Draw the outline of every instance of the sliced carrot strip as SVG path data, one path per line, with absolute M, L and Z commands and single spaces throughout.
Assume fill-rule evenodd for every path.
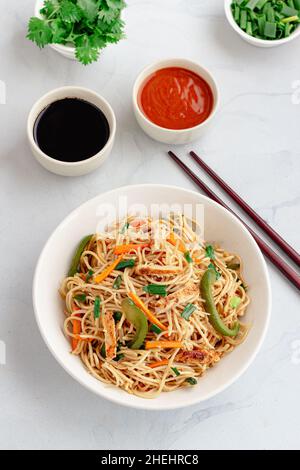
M 155 316 L 146 306 L 143 302 L 137 295 L 132 292 L 129 292 L 128 295 L 138 308 L 140 308 L 145 314 L 151 323 L 152 323 L 158 326 L 161 330 L 166 331 L 168 330 L 168 328 L 158 320 Z
M 114 253 L 117 255 L 124 254 L 129 252 L 133 250 L 145 248 L 150 246 L 150 244 L 148 241 L 147 243 L 133 244 L 135 243 L 121 245 L 117 245 L 115 248 Z
M 121 255 L 110 265 L 102 272 L 94 278 L 94 280 L 97 284 L 98 283 L 102 282 L 105 278 L 109 276 L 109 275 L 123 259 L 123 256 Z
M 145 345 L 145 349 L 148 350 L 148 349 L 163 348 L 183 348 L 183 343 L 179 341 L 146 341 Z
M 79 335 L 81 332 L 81 321 L 79 320 L 73 320 L 72 322 L 73 330 L 73 334 L 75 335 Z M 76 348 L 78 344 L 78 340 L 76 337 L 72 337 L 71 341 L 72 343 L 72 350 L 74 351 Z M 80 314 L 76 314 L 76 316 L 81 316 Z M 77 308 L 76 310 L 78 310 Z
M 149 365 L 150 368 L 154 368 L 166 365 L 168 365 L 169 361 L 170 360 L 166 359 L 161 361 L 155 362 Z
M 178 238 L 176 238 L 174 233 L 172 231 L 167 239 L 168 242 L 174 246 L 177 246 L 177 242 L 178 244 L 178 248 L 182 253 L 186 253 L 187 251 L 186 247 L 183 241 Z

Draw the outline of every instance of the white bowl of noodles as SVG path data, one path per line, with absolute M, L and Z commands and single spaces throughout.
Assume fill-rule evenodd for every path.
M 36 268 L 33 285 L 33 301 L 36 318 L 42 337 L 55 358 L 70 375 L 89 390 L 113 402 L 135 408 L 154 410 L 172 409 L 191 405 L 209 399 L 222 391 L 238 379 L 253 361 L 264 339 L 269 321 L 271 306 L 270 282 L 265 261 L 253 238 L 241 223 L 228 211 L 199 193 L 171 186 L 149 184 L 123 187 L 100 195 L 84 204 L 70 214 L 57 228 L 49 238 L 41 254 Z M 172 391 L 160 393 L 153 399 L 126 392 L 121 388 L 98 380 L 93 374 L 89 373 L 78 355 L 70 354 L 70 339 L 64 333 L 64 303 L 58 293 L 62 280 L 66 277 L 74 251 L 81 239 L 88 233 L 102 233 L 107 225 L 133 214 L 141 218 L 150 212 L 164 218 L 169 212 L 181 213 L 191 210 L 192 218 L 196 217 L 206 242 L 220 247 L 230 253 L 238 253 L 242 263 L 242 276 L 248 286 L 247 295 L 251 300 L 241 321 L 248 326 L 248 333 L 242 342 L 229 353 L 224 355 L 219 362 L 207 370 L 203 376 L 197 377 L 198 385 L 173 387 L 172 377 L 168 379 Z M 181 363 L 174 365 L 181 370 Z M 182 374 L 186 374 L 184 366 Z

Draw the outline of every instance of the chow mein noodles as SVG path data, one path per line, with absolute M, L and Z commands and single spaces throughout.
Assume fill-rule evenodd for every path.
M 79 356 L 89 373 L 106 384 L 112 384 L 140 397 L 153 398 L 164 392 L 195 385 L 200 377 L 245 339 L 248 327 L 240 321 L 249 303 L 246 286 L 241 274 L 241 259 L 235 254 L 229 253 L 220 247 L 207 244 L 197 236 L 197 225 L 182 215 L 172 215 L 167 218 L 158 219 L 129 217 L 107 228 L 105 232 L 86 236 L 79 245 L 74 255 L 68 276 L 63 280 L 60 291 L 65 303 L 65 313 L 64 332 L 70 339 L 73 354 Z

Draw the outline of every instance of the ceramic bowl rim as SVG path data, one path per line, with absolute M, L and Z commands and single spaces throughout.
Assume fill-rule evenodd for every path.
M 270 321 L 272 301 L 270 279 L 266 263 L 260 250 L 252 236 L 242 223 L 229 211 L 207 197 L 195 191 L 172 185 L 156 184 L 143 184 L 122 186 L 99 194 L 85 202 L 68 214 L 52 232 L 45 244 L 38 259 L 34 274 L 32 292 L 33 304 L 36 321 L 42 337 L 50 352 L 67 373 L 87 389 L 95 394 L 116 404 L 136 409 L 151 410 L 169 410 L 187 407 L 207 400 L 217 395 L 226 389 L 240 378 L 249 367 L 257 355 L 261 347 L 266 335 Z M 110 396 L 109 392 L 105 393 L 101 386 L 95 390 L 86 382 L 85 378 L 88 373 L 82 365 L 82 374 L 78 375 L 69 367 L 64 363 L 59 354 L 48 340 L 47 336 L 44 332 L 37 305 L 37 286 L 39 279 L 41 266 L 49 244 L 51 244 L 52 240 L 69 222 L 78 211 L 82 211 L 88 206 L 100 198 L 107 197 L 119 192 L 126 193 L 132 189 L 142 190 L 146 187 L 156 189 L 167 189 L 175 191 L 179 190 L 189 194 L 209 205 L 216 206 L 230 218 L 246 235 L 249 242 L 254 248 L 264 274 L 267 304 L 265 307 L 265 317 L 264 326 L 254 347 L 247 359 L 233 376 L 217 387 L 203 398 L 191 397 L 187 395 L 186 403 L 182 404 L 178 404 L 174 401 L 170 400 L 168 405 L 162 404 L 154 400 L 149 400 L 145 399 L 140 402 L 135 402 L 129 403 L 122 399 L 123 395 L 116 397 Z

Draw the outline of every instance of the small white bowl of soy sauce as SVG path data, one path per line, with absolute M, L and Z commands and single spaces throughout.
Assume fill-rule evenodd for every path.
M 32 153 L 41 165 L 48 170 L 54 173 L 65 176 L 78 176 L 86 174 L 96 169 L 106 160 L 112 149 L 116 131 L 116 120 L 114 112 L 111 106 L 102 96 L 91 90 L 82 87 L 66 86 L 51 91 L 39 99 L 33 106 L 29 114 L 27 124 L 27 133 Z

